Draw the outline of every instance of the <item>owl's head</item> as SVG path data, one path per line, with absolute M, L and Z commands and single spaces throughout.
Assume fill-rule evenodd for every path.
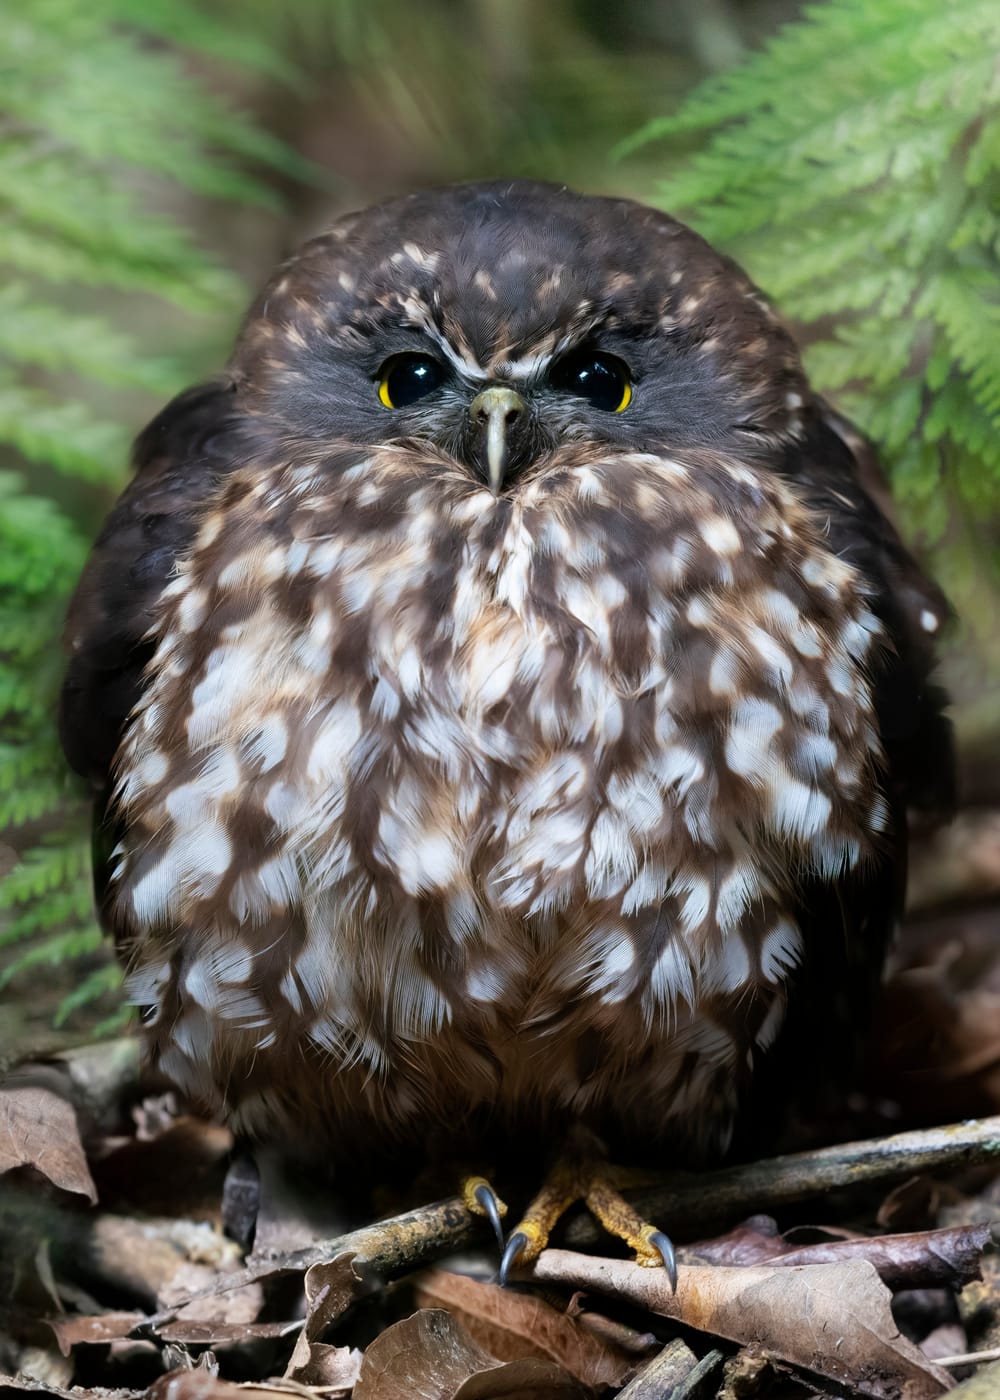
M 231 366 L 246 411 L 301 449 L 326 450 L 335 444 L 429 444 L 498 492 L 557 459 L 560 444 L 583 441 L 611 451 L 679 450 L 709 446 L 743 457 L 770 454 L 798 435 L 807 388 L 794 345 L 761 296 L 738 268 L 678 221 L 629 200 L 584 196 L 547 184 L 519 181 L 465 185 L 417 193 L 344 217 L 283 264 L 248 314 Z

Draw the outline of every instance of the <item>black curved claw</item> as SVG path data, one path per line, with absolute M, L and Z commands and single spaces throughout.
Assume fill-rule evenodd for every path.
M 497 1197 L 489 1183 L 483 1182 L 475 1187 L 473 1194 L 475 1200 L 493 1228 L 500 1250 L 504 1251 L 504 1237 Z
M 506 1286 L 509 1271 L 515 1266 L 528 1243 L 528 1236 L 522 1231 L 517 1231 L 512 1233 L 507 1242 L 503 1252 L 499 1268 L 498 1280 L 501 1287 Z
M 654 1231 L 648 1237 L 648 1241 L 659 1253 L 671 1285 L 672 1292 L 676 1293 L 677 1285 L 677 1270 L 675 1250 L 672 1242 L 668 1236 L 661 1231 Z

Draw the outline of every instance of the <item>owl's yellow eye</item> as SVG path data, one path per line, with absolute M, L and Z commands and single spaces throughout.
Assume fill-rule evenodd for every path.
M 553 366 L 549 375 L 549 382 L 556 389 L 583 398 L 594 407 L 607 411 L 622 412 L 627 408 L 633 397 L 629 370 L 625 363 L 613 355 L 590 350 L 579 350 L 566 355 Z
M 393 355 L 381 368 L 378 389 L 378 398 L 385 408 L 394 409 L 405 407 L 428 395 L 441 385 L 445 377 L 444 367 L 432 356 L 416 353 Z

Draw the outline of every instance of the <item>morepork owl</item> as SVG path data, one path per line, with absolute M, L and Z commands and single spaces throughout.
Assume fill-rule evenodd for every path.
M 536 1254 L 561 1208 L 580 1195 L 648 1261 L 670 1256 L 666 1237 L 628 1213 L 609 1187 L 601 1152 L 674 1164 L 722 1153 L 757 1077 L 781 1054 L 797 1018 L 817 1039 L 863 1001 L 899 906 L 909 806 L 932 805 L 948 792 L 951 754 L 939 694 L 926 683 L 944 606 L 874 501 L 879 479 L 867 445 L 811 391 L 792 340 L 742 271 L 679 222 L 641 205 L 520 181 L 419 192 L 343 218 L 284 263 L 251 308 L 225 373 L 173 401 L 138 438 L 135 476 L 100 535 L 72 608 L 61 728 L 70 760 L 98 789 L 109 860 L 99 873 L 103 913 L 122 950 L 150 1056 L 180 1087 L 253 1135 L 306 1139 L 337 1155 L 447 1138 L 468 1158 L 492 1134 L 536 1155 L 571 1144 L 508 1246 L 506 1263 Z

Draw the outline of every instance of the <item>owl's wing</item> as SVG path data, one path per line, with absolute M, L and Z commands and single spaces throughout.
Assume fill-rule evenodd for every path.
M 926 812 L 931 819 L 945 819 L 954 808 L 955 770 L 950 722 L 944 715 L 946 693 L 931 680 L 939 634 L 951 616 L 948 602 L 903 544 L 890 517 L 890 495 L 872 444 L 822 400 L 817 401 L 817 414 L 792 475 L 827 533 L 832 551 L 858 569 L 872 589 L 870 604 L 883 623 L 889 643 L 874 679 L 878 719 L 887 757 L 892 800 L 905 810 Z
M 142 672 L 154 648 L 146 638 L 156 601 L 172 575 L 177 558 L 190 544 L 198 527 L 202 506 L 220 478 L 236 464 L 226 438 L 234 385 L 208 383 L 182 392 L 149 424 L 136 441 L 133 454 L 134 478 L 115 506 L 95 544 L 70 605 L 64 638 L 70 656 L 60 700 L 60 735 L 69 763 L 99 791 L 106 786 L 125 723 L 141 692 Z
M 229 441 L 235 385 L 217 382 L 188 389 L 165 407 L 136 440 L 133 456 L 135 476 L 103 526 L 70 605 L 64 637 L 70 657 L 60 698 L 59 725 L 61 741 L 69 762 L 95 789 L 93 821 L 93 866 L 96 901 L 103 916 L 111 855 L 120 835 L 108 803 L 112 764 L 128 718 L 141 693 L 143 672 L 155 645 L 146 636 L 153 621 L 156 602 L 171 577 L 178 558 L 193 540 L 204 504 L 220 480 L 239 460 Z
M 790 1114 L 829 1125 L 857 1071 L 888 947 L 902 911 L 906 880 L 908 823 L 914 813 L 931 822 L 946 819 L 955 804 L 955 767 L 950 723 L 944 713 L 946 694 L 931 681 L 936 637 L 950 615 L 946 600 L 905 547 L 888 515 L 889 495 L 872 445 L 820 400 L 805 443 L 788 462 L 786 472 L 812 508 L 835 553 L 857 567 L 871 588 L 870 605 L 883 623 L 888 640 L 873 677 L 877 715 L 887 759 L 887 796 L 893 811 L 892 835 L 871 861 L 831 882 L 814 878 L 801 885 L 798 917 L 810 950 L 792 986 L 784 1030 L 754 1080 L 737 1148 L 745 1153 L 771 1147 Z

